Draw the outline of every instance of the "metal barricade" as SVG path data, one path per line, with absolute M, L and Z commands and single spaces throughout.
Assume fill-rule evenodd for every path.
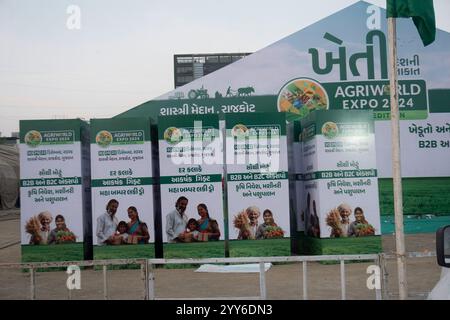
M 259 295 L 250 297 L 235 297 L 235 299 L 267 299 L 267 287 L 265 265 L 267 263 L 298 263 L 302 265 L 303 296 L 302 299 L 308 300 L 308 262 L 338 261 L 340 270 L 341 300 L 347 299 L 345 264 L 346 261 L 372 261 L 382 270 L 381 275 L 381 280 L 382 286 L 375 290 L 375 299 L 380 300 L 388 296 L 386 292 L 387 278 L 385 280 L 385 258 L 383 254 L 361 254 L 359 255 L 337 255 L 303 256 L 267 257 L 214 258 L 200 259 L 131 259 L 55 262 L 22 263 L 10 264 L 0 264 L 0 268 L 7 268 L 28 269 L 30 273 L 30 299 L 34 300 L 36 297 L 36 270 L 39 269 L 69 267 L 69 266 L 90 267 L 101 266 L 103 274 L 103 298 L 108 300 L 108 276 L 107 267 L 121 265 L 140 265 L 142 282 L 143 296 L 145 300 L 153 300 L 157 299 L 155 289 L 155 267 L 159 265 L 180 264 L 191 264 L 195 265 L 206 264 L 242 264 L 255 263 L 259 264 Z M 200 300 L 223 299 L 223 298 L 199 297 Z M 68 298 L 71 298 L 70 289 Z M 225 299 L 234 299 L 228 297 Z

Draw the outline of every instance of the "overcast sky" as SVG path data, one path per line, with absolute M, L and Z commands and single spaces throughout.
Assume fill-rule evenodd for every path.
M 75 118 L 111 117 L 172 90 L 174 85 L 173 74 L 173 55 L 184 53 L 254 52 L 327 16 L 358 1 L 355 0 L 228 0 L 224 1 L 198 0 L 183 1 L 177 0 L 0 0 L 0 131 L 3 136 L 9 136 L 12 131 L 18 131 L 19 119 Z M 440 29 L 450 32 L 450 0 L 434 0 L 437 24 Z M 66 24 L 72 15 L 66 11 L 70 5 L 76 5 L 80 10 L 80 29 L 70 30 Z M 385 0 L 370 0 L 369 2 L 385 7 Z

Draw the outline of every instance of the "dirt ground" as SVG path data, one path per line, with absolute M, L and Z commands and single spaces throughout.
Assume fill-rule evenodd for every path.
M 185 299 L 210 298 L 255 297 L 259 295 L 259 274 L 248 274 L 196 273 L 194 269 L 155 269 L 155 291 L 157 299 Z M 302 264 L 273 265 L 266 273 L 268 299 L 280 300 L 303 299 Z M 407 274 L 410 299 L 424 299 L 439 279 L 441 271 L 434 257 L 407 259 Z M 308 263 L 308 299 L 341 299 L 339 265 L 325 265 L 317 263 Z M 140 270 L 108 270 L 108 299 L 143 299 L 144 289 Z M 20 263 L 20 242 L 18 213 L 14 211 L 0 213 L 0 263 Z M 30 295 L 30 279 L 28 274 L 16 269 L 0 269 L 0 299 L 28 299 Z M 67 273 L 61 271 L 36 273 L 36 299 L 69 299 L 69 293 L 66 287 Z M 347 299 L 375 299 L 375 292 L 366 288 L 367 275 L 366 270 L 370 263 L 346 263 L 346 285 Z M 103 276 L 101 271 L 83 270 L 81 274 L 81 290 L 72 290 L 70 299 L 103 299 Z M 435 252 L 435 243 L 434 234 L 406 235 L 406 246 L 408 252 Z M 389 260 L 387 265 L 388 277 L 389 299 L 397 299 L 396 260 Z M 383 249 L 387 254 L 395 251 L 395 240 L 393 235 L 384 235 L 383 240 Z

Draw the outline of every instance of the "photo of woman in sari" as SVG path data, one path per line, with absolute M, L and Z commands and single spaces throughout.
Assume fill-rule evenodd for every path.
M 206 235 L 208 240 L 219 240 L 220 236 L 220 230 L 217 221 L 211 218 L 210 218 L 207 206 L 202 203 L 197 206 L 198 213 L 200 217 L 201 218 L 197 221 L 199 226 L 198 227 L 198 231 L 201 233 Z
M 140 221 L 137 209 L 133 206 L 130 206 L 127 210 L 130 221 L 128 223 L 128 233 L 129 235 L 127 240 L 128 244 L 148 244 L 150 237 L 148 229 L 147 224 L 141 221 Z

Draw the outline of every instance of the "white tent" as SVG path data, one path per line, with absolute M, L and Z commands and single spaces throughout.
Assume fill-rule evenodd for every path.
M 20 175 L 19 170 L 19 150 L 17 145 L 0 144 L 0 209 L 11 209 L 15 207 L 19 194 Z

